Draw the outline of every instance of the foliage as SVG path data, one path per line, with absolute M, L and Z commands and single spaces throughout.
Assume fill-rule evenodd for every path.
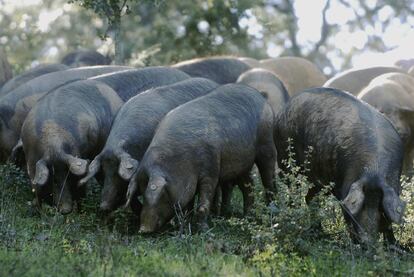
M 361 1 L 323 0 L 320 13 L 311 14 L 315 21 L 321 21 L 320 31 L 313 40 L 303 39 L 303 30 L 299 29 L 298 0 L 180 0 L 159 0 L 155 1 L 145 0 L 43 0 L 30 6 L 21 5 L 12 9 L 0 9 L 0 46 L 4 47 L 11 63 L 18 72 L 29 66 L 35 61 L 55 61 L 69 51 L 79 48 L 98 49 L 105 54 L 119 53 L 118 61 L 136 60 L 141 52 L 152 53 L 143 60 L 145 65 L 155 65 L 166 64 L 195 57 L 210 55 L 235 55 L 265 58 L 269 53 L 273 56 L 284 55 L 304 56 L 314 62 L 328 74 L 351 67 L 354 55 L 370 50 L 383 52 L 393 46 L 385 44 L 384 33 L 392 31 L 393 24 L 397 21 L 401 24 L 410 24 L 414 11 L 411 0 L 395 1 L 378 0 L 367 3 Z M 353 35 L 362 33 L 366 39 L 362 44 L 343 48 L 344 38 L 352 45 Z M 332 12 L 340 9 L 350 15 L 346 21 L 340 23 Z M 151 52 L 146 49 L 161 49 L 157 52 Z M 322 1 L 316 1 L 309 5 L 317 5 Z M 41 26 L 45 22 L 51 21 L 50 25 Z M 104 41 L 99 40 L 106 37 Z
M 91 9 L 98 15 L 103 18 L 107 20 L 108 25 L 107 29 L 103 38 L 106 38 L 108 33 L 112 33 L 113 39 L 115 43 L 115 64 L 121 64 L 124 62 L 123 45 L 123 38 L 121 35 L 121 18 L 123 13 L 128 14 L 130 11 L 129 7 L 127 4 L 128 0 L 117 1 L 119 0 L 98 0 L 70 0 L 69 3 L 79 2 L 81 6 L 87 9 Z
M 120 29 L 113 32 L 119 32 L 119 42 L 114 36 L 115 44 L 120 43 L 123 51 L 121 60 L 132 57 L 132 51 L 137 43 L 145 48 L 160 44 L 162 48 L 158 55 L 162 56 L 156 60 L 160 63 L 183 60 L 198 56 L 225 54 L 238 54 L 242 45 L 246 45 L 249 39 L 245 30 L 240 29 L 239 21 L 246 9 L 251 8 L 260 1 L 224 1 L 220 0 L 208 1 L 131 1 L 123 1 L 72 0 L 78 2 L 84 7 L 92 10 L 102 18 L 108 22 L 108 30 L 104 33 L 119 28 Z M 174 48 L 178 51 L 170 51 Z
M 0 8 L 0 45 L 4 50 L 10 63 L 13 67 L 15 75 L 24 70 L 41 62 L 59 62 L 60 58 L 70 51 L 80 48 L 88 48 L 95 49 L 103 44 L 99 37 L 99 30 L 104 23 L 100 20 L 94 17 L 92 13 L 80 8 L 72 7 L 72 5 L 66 4 L 64 0 L 42 0 L 39 4 L 35 4 L 31 6 L 22 6 L 12 10 Z M 50 25 L 46 25 L 50 21 Z M 106 54 L 105 49 L 102 50 Z

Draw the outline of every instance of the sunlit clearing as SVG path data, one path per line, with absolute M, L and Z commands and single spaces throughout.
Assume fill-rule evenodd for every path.
M 299 30 L 298 31 L 298 41 L 300 44 L 304 44 L 309 41 L 317 41 L 320 37 L 320 27 L 322 23 L 322 20 L 320 16 L 315 16 L 315 14 L 320 14 L 323 7 L 325 3 L 325 0 L 313 0 L 311 4 L 310 4 L 309 0 L 299 0 L 294 2 L 294 5 L 298 19 Z
M 41 0 L 0 0 L 0 11 L 5 14 L 13 14 L 15 10 L 24 7 L 34 5 L 38 5 L 44 2 Z
M 275 44 L 276 43 L 270 42 L 268 45 L 267 50 L 266 52 L 269 57 L 273 58 L 277 57 L 281 54 L 282 50 L 283 49 Z
M 41 32 L 45 32 L 49 30 L 50 28 L 50 24 L 63 14 L 63 10 L 62 9 L 59 9 L 51 11 L 45 10 L 41 11 L 39 15 L 39 19 L 37 24 L 39 29 Z
M 353 56 L 352 62 L 355 67 L 363 67 L 383 65 L 389 66 L 394 65 L 396 61 L 403 59 L 409 59 L 413 57 L 413 46 L 412 42 L 414 41 L 414 29 L 407 29 L 401 26 L 400 30 L 394 30 L 397 34 L 391 32 L 389 35 L 387 31 L 384 35 L 384 37 L 390 37 L 388 43 L 393 44 L 399 46 L 392 50 L 384 53 L 372 52 L 364 52 L 360 54 Z M 406 30 L 403 32 L 399 31 Z
M 343 31 L 335 35 L 334 40 L 334 41 L 338 43 L 336 44 L 337 48 L 346 53 L 350 52 L 353 48 L 357 48 L 355 49 L 361 50 L 363 49 L 368 40 L 368 38 L 365 32 L 361 31 L 357 31 L 352 33 L 347 31 Z
M 330 24 L 334 24 L 343 25 L 347 24 L 347 22 L 355 19 L 355 15 L 353 11 L 351 9 L 336 1 L 331 1 L 330 8 L 327 12 L 326 16 L 327 18 L 327 22 Z
M 254 16 L 252 12 L 250 9 L 245 12 L 246 13 L 244 17 L 242 17 L 239 21 L 239 26 L 243 29 L 247 29 L 247 33 L 251 36 L 255 37 L 257 39 L 263 39 L 263 27 L 258 21 L 255 15 Z

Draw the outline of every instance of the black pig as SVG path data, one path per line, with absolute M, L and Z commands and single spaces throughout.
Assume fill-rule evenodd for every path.
M 288 159 L 288 138 L 292 138 L 296 161 L 302 166 L 306 158 L 306 153 L 309 147 L 313 148 L 310 158 L 308 177 L 317 187 L 309 192 L 306 200 L 311 200 L 314 193 L 323 186 L 334 182 L 333 194 L 342 202 L 343 212 L 354 239 L 368 241 L 375 237 L 379 231 L 384 233 L 385 239 L 391 242 L 395 240 L 390 222 L 398 223 L 402 220 L 404 205 L 399 196 L 401 190 L 400 183 L 400 178 L 403 156 L 403 144 L 393 125 L 381 114 L 373 108 L 354 97 L 350 94 L 339 90 L 326 88 L 316 88 L 307 90 L 291 98 L 284 111 L 277 115 L 275 133 L 278 156 L 278 164 L 283 170 L 288 170 L 281 160 Z
M 266 192 L 267 199 L 270 199 L 273 183 L 276 155 L 273 137 L 274 114 L 271 107 L 257 91 L 249 87 L 238 84 L 230 84 L 219 87 L 207 95 L 184 104 L 169 112 L 159 125 L 153 139 L 142 160 L 139 169 L 132 178 L 127 193 L 128 205 L 138 193 L 145 195 L 141 215 L 141 232 L 154 232 L 163 226 L 174 214 L 174 207 L 185 208 L 192 203 L 197 190 L 199 194 L 199 204 L 198 211 L 201 227 L 205 229 L 217 185 L 234 181 L 247 175 L 255 162 L 258 166 Z
M 129 180 L 137 168 L 152 138 L 156 128 L 163 117 L 171 110 L 184 103 L 206 94 L 219 86 L 215 83 L 207 79 L 199 78 L 192 78 L 172 85 L 151 89 L 132 98 L 121 108 L 115 119 L 106 143 L 103 149 L 90 164 L 88 175 L 80 181 L 85 183 L 102 169 L 105 177 L 103 186 L 102 199 L 100 207 L 102 211 L 109 212 L 124 204 Z

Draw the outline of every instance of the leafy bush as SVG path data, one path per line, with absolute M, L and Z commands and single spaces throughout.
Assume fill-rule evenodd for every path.
M 231 225 L 248 234 L 250 238 L 249 261 L 267 274 L 274 275 L 292 275 L 320 272 L 328 261 L 332 261 L 333 267 L 329 270 L 341 269 L 343 273 L 357 264 L 363 268 L 370 262 L 376 264 L 375 270 L 370 273 L 374 275 L 381 272 L 398 272 L 391 268 L 397 264 L 402 265 L 402 260 L 411 258 L 412 254 L 385 250 L 380 243 L 371 246 L 367 249 L 352 243 L 343 218 L 339 201 L 330 192 L 334 184 L 324 186 L 309 204 L 305 200 L 308 191 L 314 187 L 306 176 L 310 165 L 309 160 L 313 149 L 309 148 L 306 154 L 306 160 L 302 166 L 297 165 L 291 139 L 288 142 L 288 159 L 284 161 L 284 166 L 289 169 L 288 172 L 277 172 L 277 193 L 274 200 L 268 207 L 262 201 L 256 204 L 255 209 L 250 217 L 228 219 Z M 408 248 L 413 246 L 413 224 L 414 199 L 412 183 L 403 178 L 402 182 L 404 190 L 402 197 L 408 202 L 406 215 L 407 223 L 396 227 L 397 238 Z M 256 173 L 254 180 L 257 189 L 259 181 Z M 301 263 L 303 267 L 297 268 L 291 264 Z M 334 263 L 339 259 L 344 260 L 340 265 Z M 262 197 L 261 192 L 256 190 L 258 198 Z M 361 260 L 355 262 L 356 257 Z

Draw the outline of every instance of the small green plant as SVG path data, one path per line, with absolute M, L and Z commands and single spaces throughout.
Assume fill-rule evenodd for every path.
M 269 244 L 277 244 L 279 250 L 289 250 L 287 251 L 299 250 L 305 246 L 308 241 L 320 237 L 323 232 L 322 225 L 325 225 L 331 221 L 337 217 L 339 209 L 338 201 L 329 193 L 332 187 L 332 183 L 320 188 L 320 190 L 308 204 L 305 200 L 308 192 L 316 186 L 309 181 L 306 174 L 310 169 L 311 157 L 313 149 L 311 146 L 306 152 L 306 159 L 302 166 L 297 164 L 292 140 L 288 139 L 288 158 L 283 161 L 284 167 L 289 170 L 285 172 L 281 171 L 276 172 L 277 178 L 276 182 L 277 188 L 277 193 L 274 200 L 267 206 L 262 202 L 257 203 L 252 217 L 245 219 L 233 219 L 231 223 L 239 225 L 242 230 L 248 230 L 257 249 L 267 249 Z M 253 175 L 255 182 L 259 182 L 257 179 L 257 173 Z M 256 193 L 260 195 L 256 199 L 261 199 L 261 193 Z

